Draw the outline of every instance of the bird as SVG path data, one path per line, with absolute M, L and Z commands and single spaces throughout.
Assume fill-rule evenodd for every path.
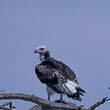
M 36 50 L 35 48 L 34 53 L 38 53 L 39 54 L 40 64 L 37 64 L 35 67 L 35 72 L 37 76 L 41 83 L 46 84 L 48 97 L 48 101 L 50 101 L 50 97 L 54 94 L 56 93 L 61 95 L 60 96 L 59 102 L 62 103 L 63 101 L 63 94 L 69 96 L 67 97 L 74 99 L 72 100 L 77 100 L 82 101 L 81 96 L 82 96 L 87 92 L 81 88 L 80 87 L 77 80 L 76 76 L 74 72 L 71 68 L 62 62 L 57 60 L 50 56 L 50 53 L 45 45 L 43 45 L 39 46 Z

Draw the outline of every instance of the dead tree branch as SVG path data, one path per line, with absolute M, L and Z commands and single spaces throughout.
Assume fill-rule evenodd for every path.
M 12 109 L 17 107 L 12 106 L 12 102 L 11 101 L 6 103 L 5 103 L 2 105 L 0 105 L 0 109 L 7 110 L 12 110 Z M 5 107 L 8 106 L 7 108 Z
M 24 94 L 20 93 L 1 93 L 0 96 L 0 100 L 7 99 L 14 99 L 12 100 L 16 99 L 15 100 L 17 99 L 27 101 L 29 101 L 33 103 L 38 104 L 36 106 L 30 109 L 30 110 L 96 110 L 94 109 L 107 101 L 109 101 L 110 99 L 109 99 L 106 97 L 104 98 L 100 101 L 93 105 L 89 108 L 87 109 L 72 103 L 68 103 L 64 104 L 65 103 L 50 102 L 46 100 L 45 100 L 33 95 Z M 38 108 L 39 105 L 39 109 Z
M 5 110 L 9 110 L 9 108 L 4 107 L 0 107 L 0 109 Z
M 6 99 L 18 99 L 26 101 L 29 101 L 42 106 L 44 108 L 48 108 L 52 110 L 52 109 L 57 110 L 55 109 L 68 110 L 68 109 L 71 110 L 79 110 L 79 106 L 75 106 L 77 105 L 70 103 L 72 104 L 67 104 L 52 102 L 50 102 L 46 100 L 40 98 L 33 95 L 29 95 L 20 93 L 2 93 L 1 92 L 0 97 L 1 100 Z M 81 110 L 85 110 L 87 109 L 83 109 Z
M 100 101 L 99 101 L 95 104 L 94 104 L 91 106 L 90 107 L 88 110 L 95 110 L 96 108 L 97 107 L 101 105 L 110 100 L 110 98 L 104 97 L 106 98 L 104 98 Z

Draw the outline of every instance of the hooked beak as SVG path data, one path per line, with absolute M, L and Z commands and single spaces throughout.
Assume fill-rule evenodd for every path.
M 34 53 L 38 53 L 38 50 L 34 50 Z

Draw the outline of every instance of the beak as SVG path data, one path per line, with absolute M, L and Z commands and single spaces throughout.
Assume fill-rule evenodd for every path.
M 38 50 L 34 50 L 34 53 L 38 53 Z

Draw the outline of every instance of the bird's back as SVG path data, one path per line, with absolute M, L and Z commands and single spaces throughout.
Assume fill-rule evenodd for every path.
M 64 93 L 68 95 L 66 96 L 73 98 L 74 100 L 74 97 L 78 99 L 76 100 L 80 100 L 80 98 L 81 100 L 80 95 L 84 95 L 82 94 L 86 92 L 85 91 L 79 87 L 76 77 L 75 73 L 66 65 L 65 64 L 50 57 L 44 61 L 40 64 L 35 67 L 35 71 L 38 77 L 41 82 L 46 84 L 46 85 L 54 90 L 59 93 Z

